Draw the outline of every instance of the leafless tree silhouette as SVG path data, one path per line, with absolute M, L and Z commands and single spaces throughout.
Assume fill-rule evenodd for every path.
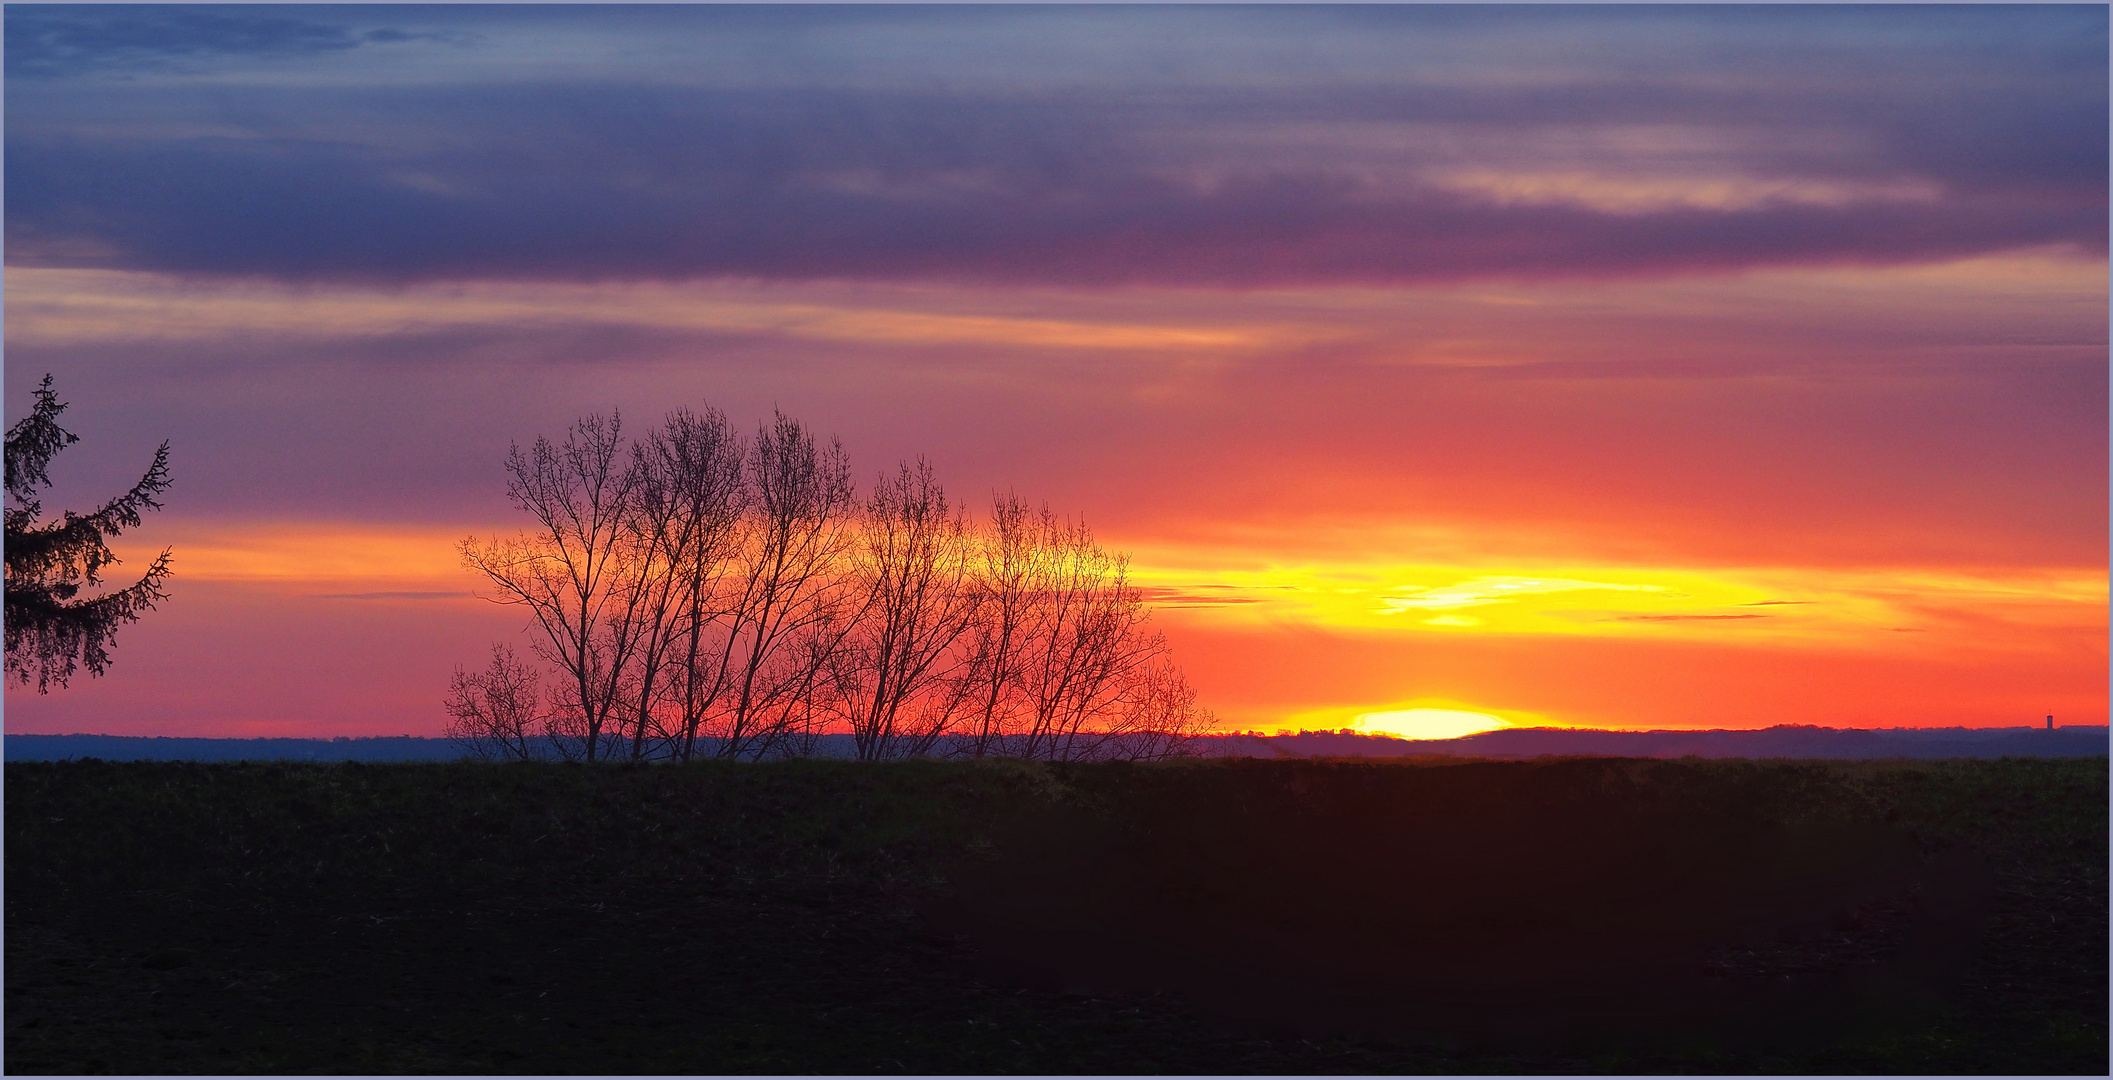
M 495 587 L 498 602 L 527 606 L 540 635 L 536 650 L 568 676 L 559 694 L 563 714 L 554 721 L 580 742 L 582 755 L 591 762 L 610 748 L 604 743 L 624 699 L 624 681 L 640 636 L 640 596 L 634 582 L 636 546 L 626 522 L 633 476 L 624 458 L 620 415 L 582 417 L 559 445 L 539 436 L 526 453 L 516 444 L 507 460 L 509 500 L 536 520 L 537 531 L 499 540 L 465 539 L 459 548 L 465 563 Z
M 458 664 L 454 671 L 446 707 L 452 719 L 444 733 L 483 759 L 529 760 L 537 756 L 539 739 L 550 734 L 540 674 L 504 643 L 494 643 L 490 663 L 481 671 L 471 673 Z M 569 748 L 559 745 L 560 753 Z
M 1132 671 L 1122 694 L 1124 704 L 1110 720 L 1107 739 L 1098 746 L 1096 756 L 1124 760 L 1163 760 L 1193 755 L 1195 737 L 1205 733 L 1217 723 L 1212 713 L 1198 704 L 1196 692 L 1178 666 L 1162 658 Z
M 979 758 L 1004 752 L 1006 738 L 1025 703 L 1023 681 L 1042 562 L 1048 552 L 1041 542 L 1041 521 L 1015 493 L 995 497 L 989 521 L 979 537 L 976 587 L 983 596 L 967 634 L 964 661 L 958 670 L 956 695 L 966 712 L 954 740 L 955 752 Z
M 1038 541 L 1046 551 L 1037 566 L 1034 609 L 1021 676 L 1026 703 L 1025 730 L 1008 740 L 1008 752 L 1018 757 L 1063 760 L 1097 757 L 1110 735 L 1093 722 L 1120 711 L 1141 673 L 1168 650 L 1163 636 L 1144 631 L 1147 615 L 1140 590 L 1128 582 L 1127 558 L 1100 548 L 1085 524 L 1057 519 L 1044 509 L 1039 522 Z
M 624 530 L 629 587 L 636 591 L 637 648 L 626 685 L 631 758 L 649 757 L 650 744 L 668 743 L 676 756 L 686 756 L 694 746 L 696 722 L 723 682 L 723 662 L 704 672 L 698 664 L 710 656 L 700 647 L 717 612 L 709 604 L 739 543 L 744 491 L 741 478 L 742 445 L 722 414 L 708 408 L 702 415 L 682 410 L 670 415 L 663 425 L 633 447 Z
M 701 725 L 725 694 L 734 638 L 728 625 L 739 593 L 728 582 L 744 541 L 748 495 L 744 474 L 747 447 L 720 411 L 707 407 L 701 414 L 678 409 L 641 449 L 639 460 L 650 502 L 667 502 L 662 556 L 668 563 L 675 589 L 660 615 L 669 621 L 668 682 L 664 695 L 670 705 L 669 754 L 684 761 L 694 756 Z M 652 702 L 642 699 L 642 711 Z
M 839 570 L 850 536 L 854 493 L 846 454 L 834 439 L 823 449 L 799 421 L 777 411 L 748 447 L 747 472 L 749 520 L 746 539 L 733 563 L 738 590 L 727 610 L 727 702 L 705 726 L 719 756 L 736 757 L 771 753 L 810 729 L 815 718 L 814 688 L 849 623 L 845 609 L 852 599 Z
M 832 659 L 833 686 L 862 760 L 926 754 L 944 733 L 958 703 L 960 685 L 949 680 L 956 644 L 967 630 L 982 600 L 973 575 L 971 537 L 965 520 L 953 510 L 929 463 L 920 458 L 914 466 L 903 464 L 893 478 L 882 477 L 867 499 L 848 567 L 852 586 L 860 600 L 851 628 Z
M 494 586 L 499 601 L 527 606 L 539 631 L 533 651 L 563 673 L 543 710 L 527 665 L 507 651 L 478 675 L 458 670 L 447 704 L 461 737 L 511 756 L 533 753 L 527 731 L 539 724 L 560 754 L 588 758 L 752 758 L 812 754 L 824 729 L 848 730 L 862 760 L 951 753 L 1052 759 L 1173 757 L 1212 722 L 1156 632 L 1123 556 L 1106 551 L 1084 525 L 1029 506 L 1013 492 L 995 498 L 987 525 L 977 529 L 948 498 L 929 461 L 902 464 L 858 500 L 844 451 L 779 411 L 745 441 L 717 410 L 678 410 L 640 442 L 625 444 L 618 416 L 582 418 L 558 445 L 542 438 L 508 455 L 509 497 L 536 520 L 537 530 L 508 540 L 464 540 L 462 558 Z

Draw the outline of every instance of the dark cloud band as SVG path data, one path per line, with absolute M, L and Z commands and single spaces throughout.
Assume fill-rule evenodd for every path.
M 8 262 L 312 280 L 765 278 L 1245 286 L 1663 274 L 1789 264 L 1889 264 L 2052 244 L 2103 254 L 2108 236 L 2105 21 L 2033 13 L 1976 27 L 1978 48 L 1955 26 L 1923 48 L 1874 49 L 1871 71 L 1814 72 L 1788 19 L 1773 17 L 1778 48 L 1672 62 L 1654 23 L 1635 32 L 1636 72 L 1591 56 L 1538 82 L 1510 69 L 1479 81 L 1401 73 L 1264 86 L 1229 73 L 1183 84 L 1100 75 L 1066 86 L 1028 69 L 1017 87 L 983 81 L 939 88 L 898 72 L 891 85 L 718 86 L 703 60 L 690 81 L 607 74 L 529 84 L 447 83 L 444 60 L 428 58 L 433 79 L 258 88 L 179 78 L 131 90 L 103 67 L 177 56 L 332 54 L 340 64 L 362 47 L 449 35 L 213 7 L 137 18 L 182 23 L 162 44 L 125 18 L 9 10 Z M 1644 192 L 1632 204 L 1562 189 L 1576 178 Z M 1197 13 L 1196 25 L 1258 34 L 1253 17 Z M 2096 34 L 2096 59 L 2077 59 L 2077 27 Z M 1957 14 L 1887 17 L 1910 29 Z M 819 17 L 805 12 L 778 31 L 795 36 Z M 1711 186 L 1744 186 L 1745 196 L 1714 198 Z M 1498 180 L 1459 182 L 1462 169 Z

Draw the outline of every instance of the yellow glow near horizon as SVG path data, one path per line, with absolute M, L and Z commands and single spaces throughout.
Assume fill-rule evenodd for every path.
M 1364 713 L 1357 716 L 1353 726 L 1368 733 L 1392 735 L 1410 739 L 1450 739 L 1511 726 L 1501 719 L 1484 713 L 1433 708 L 1410 709 Z
M 1502 568 L 1456 561 L 1395 563 L 1342 560 L 1289 563 L 1258 553 L 1154 547 L 1135 552 L 1134 579 L 1181 598 L 1168 614 L 1185 622 L 1256 629 L 1299 624 L 1338 631 L 1704 639 L 1757 646 L 1901 648 L 1912 638 L 1925 648 L 1932 635 L 1949 635 L 1976 649 L 2037 648 L 2041 645 L 2016 631 L 2103 628 L 2109 581 L 2103 572 L 2088 568 L 2001 568 L 1974 573 L 1910 567 L 1883 568 L 1634 566 L 1520 560 Z M 1990 635 L 1995 625 L 2013 633 Z
M 2081 567 L 1986 568 L 1973 573 L 1927 568 L 1624 566 L 1587 558 L 1557 563 L 1502 552 L 1479 556 L 1391 544 L 1414 563 L 1350 552 L 1296 561 L 1300 548 L 1142 545 L 1111 535 L 1110 546 L 1138 553 L 1132 574 L 1197 690 L 1229 731 L 1344 730 L 1436 740 L 1507 727 L 1760 727 L 1777 722 L 1915 726 L 1925 715 L 1968 726 L 2008 724 L 2020 715 L 2104 716 L 2088 673 L 2103 677 L 2108 587 L 2104 569 Z M 151 518 L 121 546 L 129 566 L 174 547 L 178 586 L 222 582 L 232 589 L 189 593 L 177 607 L 229 619 L 226 595 L 444 601 L 422 608 L 461 622 L 489 590 L 459 563 L 457 545 L 466 536 L 513 535 L 519 522 L 442 524 Z M 1635 641 L 1654 668 L 1623 668 L 1606 645 Z M 481 640 L 461 645 L 465 659 L 484 647 Z
M 1358 634 L 1590 636 L 1648 640 L 1687 639 L 1760 647 L 1815 647 L 1927 651 L 1939 642 L 1978 652 L 2042 649 L 2044 633 L 2104 632 L 2108 594 L 2106 573 L 2086 568 L 2017 568 L 1972 574 L 1915 568 L 1865 569 L 1693 567 L 1514 563 L 1503 568 L 1454 562 L 1387 563 L 1346 560 L 1298 564 L 1224 550 L 1148 548 L 1136 552 L 1132 575 L 1165 620 L 1181 625 L 1250 630 L 1298 626 Z M 145 557 L 166 544 L 175 547 L 179 574 L 186 580 L 336 582 L 348 589 L 473 589 L 478 582 L 461 567 L 456 547 L 465 535 L 512 534 L 514 527 L 192 520 L 152 523 L 127 539 L 126 558 Z

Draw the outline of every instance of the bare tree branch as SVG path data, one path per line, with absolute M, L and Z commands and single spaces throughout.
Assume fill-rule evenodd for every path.
M 624 520 L 632 476 L 622 460 L 621 416 L 587 416 L 572 426 L 561 445 L 539 437 L 525 454 L 517 444 L 508 455 L 509 499 L 535 519 L 539 530 L 512 539 L 464 540 L 460 549 L 466 566 L 484 575 L 497 591 L 496 602 L 525 605 L 542 635 L 536 649 L 570 677 L 562 698 L 577 714 L 583 756 L 592 761 L 607 749 L 602 743 L 621 700 L 625 667 L 637 642 L 638 595 L 627 579 L 625 561 L 633 554 L 625 544 Z

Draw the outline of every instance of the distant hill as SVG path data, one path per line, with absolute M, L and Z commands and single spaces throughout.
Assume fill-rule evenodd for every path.
M 1450 740 L 1409 740 L 1347 732 L 1310 732 L 1291 735 L 1219 735 L 1200 740 L 1203 754 L 1214 757 L 1390 757 L 1428 755 L 1515 759 L 1554 755 L 1734 758 L 1803 758 L 1843 760 L 2102 756 L 2108 753 L 2107 726 L 1979 729 L 1955 728 L 1842 729 L 1783 725 L 1760 730 L 1654 731 L 1633 732 L 1542 728 L 1505 729 Z M 228 761 L 241 760 L 352 761 L 447 761 L 464 757 L 462 749 L 450 740 L 407 736 L 318 739 L 146 737 L 75 735 L 5 735 L 4 758 L 15 761 L 76 759 Z M 824 736 L 820 752 L 827 757 L 852 757 L 850 736 Z
M 1761 730 L 1623 731 L 1541 728 L 1504 729 L 1449 740 L 1407 740 L 1345 732 L 1314 732 L 1280 736 L 1227 736 L 1215 738 L 1227 756 L 1348 756 L 1369 757 L 1433 755 L 1518 759 L 1550 755 L 1594 755 L 1646 757 L 1869 759 L 1903 758 L 1907 759 L 2100 756 L 2108 753 L 2107 726 L 2070 726 L 2050 730 L 2026 727 L 1989 729 L 1943 728 L 1841 729 L 1796 725 L 1781 725 Z
M 4 737 L 4 759 L 12 761 L 40 761 L 91 758 L 113 761 L 216 761 L 261 760 L 394 762 L 456 760 L 463 756 L 462 748 L 450 740 L 409 736 L 305 739 L 291 738 L 138 737 L 80 734 L 58 735 L 8 735 Z

